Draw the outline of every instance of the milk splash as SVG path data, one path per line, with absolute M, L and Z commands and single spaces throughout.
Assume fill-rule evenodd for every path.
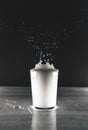
M 52 65 L 54 64 L 49 64 L 49 62 L 47 62 L 44 64 L 43 65 L 41 59 L 39 63 L 38 61 L 38 64 L 36 64 L 34 69 L 38 70 L 39 69 L 45 69 L 45 70 L 49 69 L 54 70 L 56 68 Z
M 56 36 L 54 32 L 38 32 L 40 33 L 36 33 L 34 36 L 34 42 L 31 43 L 33 51 L 34 59 L 35 64 L 39 62 L 40 60 L 42 64 L 46 64 L 46 62 L 53 63 L 53 61 L 55 58 L 56 49 L 58 48 Z

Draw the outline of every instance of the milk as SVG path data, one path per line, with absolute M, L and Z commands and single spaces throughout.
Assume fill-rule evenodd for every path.
M 35 68 L 34 68 L 30 70 L 31 84 L 32 96 L 33 106 L 39 108 L 51 108 L 56 106 L 57 92 L 58 76 L 58 72 L 59 72 L 58 70 L 53 67 L 55 66 L 48 64 L 50 63 L 42 64 L 40 63 L 36 65 Z

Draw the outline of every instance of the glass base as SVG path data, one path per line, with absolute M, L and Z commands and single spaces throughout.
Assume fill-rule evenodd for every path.
M 49 110 L 54 108 L 56 107 L 44 107 L 46 108 L 38 107 L 34 107 L 37 109 L 45 110 Z

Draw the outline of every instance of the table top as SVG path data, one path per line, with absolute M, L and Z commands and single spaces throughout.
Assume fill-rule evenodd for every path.
M 59 87 L 58 89 L 57 104 L 56 108 L 55 108 L 51 110 L 37 110 L 32 107 L 32 100 L 31 91 L 31 87 L 15 87 L 1 86 L 0 89 L 0 130 L 43 130 L 83 130 L 88 129 L 88 88 L 86 87 L 63 87 Z

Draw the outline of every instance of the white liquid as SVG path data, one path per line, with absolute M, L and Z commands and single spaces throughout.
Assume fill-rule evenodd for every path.
M 54 107 L 56 106 L 57 92 L 58 75 L 58 70 L 53 67 L 55 66 L 48 64 L 50 63 L 42 64 L 40 63 L 36 65 L 35 68 L 30 70 L 31 81 L 32 91 L 32 95 L 33 105 L 34 107 L 45 108 L 49 108 Z

